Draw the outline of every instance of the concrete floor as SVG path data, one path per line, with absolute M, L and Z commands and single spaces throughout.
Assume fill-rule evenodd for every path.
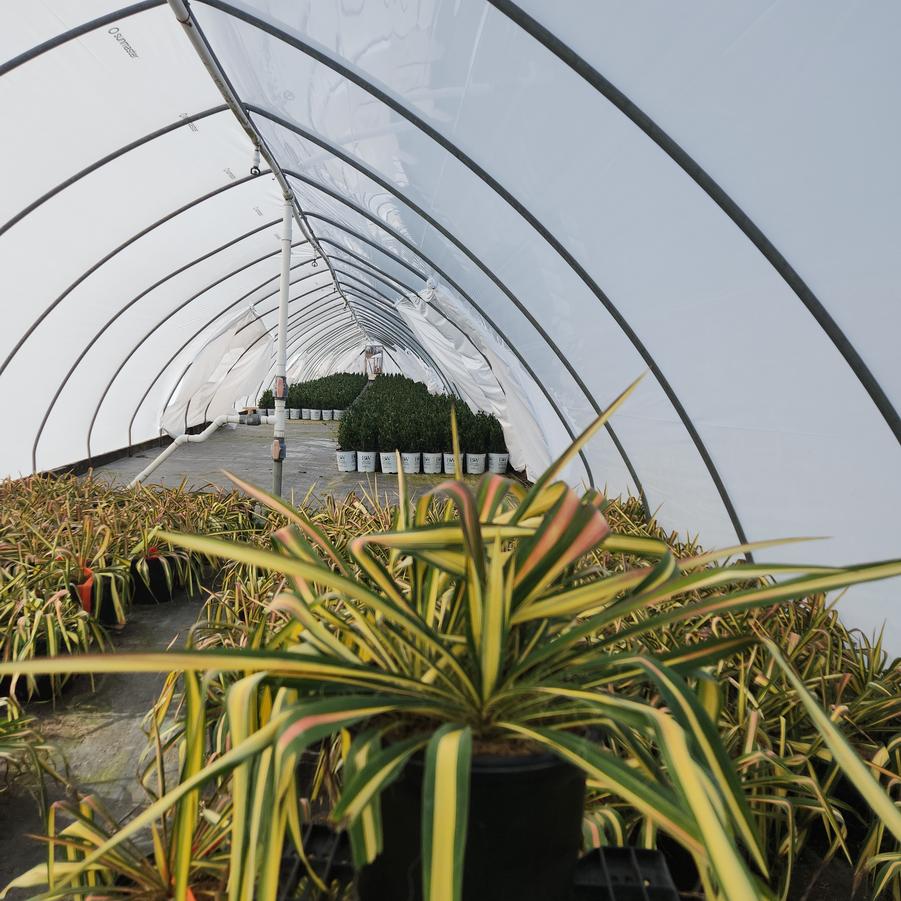
M 173 486 L 185 479 L 191 488 L 200 489 L 207 485 L 232 486 L 222 470 L 228 469 L 244 479 L 268 490 L 272 488 L 272 463 L 271 459 L 272 427 L 237 425 L 234 429 L 223 428 L 203 443 L 187 444 L 177 450 L 148 478 L 149 482 Z M 351 491 L 377 491 L 380 497 L 397 498 L 397 476 L 381 474 L 338 473 L 335 454 L 337 423 L 290 420 L 287 424 L 287 456 L 283 469 L 283 497 L 300 500 L 312 489 L 314 496 L 334 495 L 342 497 Z M 142 451 L 132 457 L 125 457 L 95 469 L 94 475 L 121 484 L 127 483 L 152 461 L 159 452 L 156 448 Z M 408 484 L 412 493 L 428 490 L 444 477 L 425 475 L 409 475 Z
M 38 716 L 37 728 L 62 751 L 69 763 L 71 783 L 98 796 L 113 815 L 121 819 L 148 801 L 137 779 L 139 760 L 148 740 L 142 729 L 142 720 L 158 696 L 164 677 L 148 674 L 97 677 L 93 694 L 85 679 L 75 685 L 55 709 L 48 704 L 30 704 L 28 710 Z M 202 489 L 210 485 L 232 486 L 222 470 L 228 469 L 245 479 L 268 489 L 272 488 L 271 426 L 224 428 L 202 444 L 188 444 L 178 449 L 147 481 L 173 486 L 185 480 L 190 488 Z M 397 475 L 338 473 L 335 456 L 337 424 L 329 422 L 289 421 L 287 439 L 288 455 L 284 468 L 283 496 L 300 500 L 311 490 L 314 497 L 375 492 L 393 502 L 397 497 Z M 43 832 L 37 804 L 24 788 L 14 786 L 0 797 L 0 890 L 17 875 L 44 859 L 44 846 L 27 838 L 28 834 Z M 113 639 L 116 651 L 162 650 L 174 642 L 180 646 L 201 610 L 200 601 L 182 598 L 165 605 L 133 608 L 124 631 Z M 95 469 L 95 476 L 123 485 L 145 468 L 159 451 L 153 448 Z M 444 476 L 407 476 L 412 494 L 435 486 Z M 63 787 L 48 785 L 51 801 L 65 796 Z M 29 897 L 30 892 L 11 892 L 8 901 Z M 478 477 L 466 477 L 474 484 Z
M 69 782 L 80 790 L 95 795 L 116 818 L 123 818 L 147 804 L 148 798 L 138 780 L 139 761 L 148 743 L 142 725 L 144 718 L 158 697 L 165 678 L 164 674 L 127 674 L 95 676 L 93 693 L 87 676 L 76 679 L 54 706 L 47 702 L 29 702 L 26 710 L 37 718 L 36 728 L 61 751 L 69 765 Z M 21 785 L 12 785 L 0 798 L 0 890 L 15 877 L 47 858 L 44 845 L 27 837 L 43 831 L 37 800 Z M 133 607 L 122 633 L 112 635 L 115 652 L 162 651 L 172 644 L 181 648 L 202 607 L 201 599 L 178 594 L 170 604 Z M 47 780 L 48 800 L 53 801 L 66 797 L 66 789 Z M 12 901 L 32 896 L 34 891 L 12 891 L 6 898 Z

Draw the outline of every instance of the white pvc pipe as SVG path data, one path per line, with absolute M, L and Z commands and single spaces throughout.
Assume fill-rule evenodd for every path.
M 280 291 L 275 376 L 276 391 L 275 404 L 275 420 L 273 449 L 273 493 L 279 497 L 282 492 L 282 477 L 283 461 L 286 451 L 285 445 L 286 427 L 286 394 L 287 390 L 286 353 L 290 274 L 293 207 L 290 201 L 286 199 L 283 208 Z
M 238 415 L 220 415 L 202 432 L 196 435 L 181 434 L 167 447 L 143 470 L 128 484 L 129 489 L 134 487 L 145 479 L 182 445 L 188 443 L 200 443 L 205 441 L 225 423 L 237 423 L 241 420 Z

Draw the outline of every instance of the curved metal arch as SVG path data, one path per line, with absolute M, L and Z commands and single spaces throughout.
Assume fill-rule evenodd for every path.
M 145 135 L 123 146 L 79 171 L 54 187 L 20 211 L 0 227 L 0 236 L 26 216 L 33 212 L 46 202 L 76 182 L 127 153 L 176 130 L 208 117 L 228 110 L 228 106 L 223 104 L 186 117 Z
M 227 191 L 247 183 L 258 177 L 250 175 L 221 186 L 172 211 L 140 231 L 118 246 L 86 270 L 59 295 L 41 314 L 24 333 L 0 366 L 0 377 L 28 339 L 33 333 L 72 291 L 82 283 L 91 275 L 133 243 L 179 215 Z M 269 169 L 261 173 L 261 175 L 269 174 Z
M 348 342 L 344 342 L 336 345 L 327 352 L 335 356 L 344 353 L 353 349 L 354 345 L 352 341 Z M 317 352 L 311 359 L 311 365 L 318 366 L 322 364 L 325 358 L 325 352 Z M 326 374 L 332 374 L 334 371 L 329 363 Z M 356 356 L 359 356 L 366 352 L 362 348 Z
M 877 379 L 854 346 L 806 282 L 744 210 L 703 167 L 654 120 L 572 48 L 511 0 L 485 0 L 516 24 L 603 96 L 664 152 L 728 217 L 765 258 L 806 308 L 832 342 L 867 392 L 899 443 L 901 443 L 901 417 Z
M 304 328 L 305 323 L 295 323 L 290 330 L 291 334 L 286 344 L 286 353 L 289 346 L 293 349 L 305 346 L 308 341 L 314 342 L 324 334 L 328 333 L 331 329 L 346 326 L 353 326 L 354 321 L 352 317 L 348 317 L 346 308 L 341 308 L 308 328 Z M 271 377 L 272 367 L 271 363 L 263 382 L 268 382 Z
M 401 320 L 395 321 L 381 317 L 382 309 L 380 305 L 372 306 L 373 298 L 368 298 L 345 284 L 342 289 L 363 303 L 362 309 L 369 311 L 387 330 L 390 323 L 397 340 L 401 341 L 402 346 L 409 346 L 411 350 L 418 347 L 419 351 L 417 355 L 429 361 L 430 365 L 441 378 L 452 393 L 458 393 L 452 388 L 453 382 L 433 358 L 430 352 L 412 331 L 406 323 Z
M 403 323 L 405 331 L 380 317 L 380 309 L 376 306 L 372 305 L 370 300 L 360 296 L 361 308 L 357 311 L 366 321 L 380 330 L 386 335 L 400 342 L 402 346 L 410 345 L 411 350 L 422 360 L 429 359 L 428 367 L 434 370 L 448 388 L 452 390 L 448 379 L 429 353 Z M 267 380 L 263 380 L 265 384 L 269 377 L 267 373 Z M 356 298 L 359 295 L 353 294 Z M 270 364 L 270 373 L 272 368 Z
M 247 107 L 257 113 L 298 134 L 335 157 L 376 184 L 405 205 L 467 257 L 502 293 L 527 320 L 565 369 L 597 415 L 601 414 L 602 408 L 567 357 L 559 348 L 540 323 L 499 277 L 463 242 L 416 204 L 379 175 L 330 143 L 282 118 L 269 115 L 260 107 Z M 284 169 L 284 175 L 296 178 L 341 203 L 379 227 L 409 250 L 425 261 L 436 271 L 441 272 L 422 251 L 373 214 L 319 182 L 294 170 Z M 458 284 L 442 273 L 444 277 L 457 291 L 489 324 L 523 366 L 540 389 L 572 440 L 577 437 L 553 398 L 522 355 L 494 320 Z M 605 428 L 633 481 L 647 515 L 650 516 L 650 508 L 640 479 L 637 472 L 611 424 L 607 423 Z M 593 487 L 593 475 L 584 452 L 579 454 Z M 369 262 L 346 248 L 341 248 L 363 262 Z
M 354 291 L 353 296 L 365 298 L 373 303 L 367 308 L 376 313 L 382 318 L 383 313 L 385 321 L 392 322 L 405 333 L 409 333 L 410 339 L 421 345 L 421 341 L 415 334 L 409 326 L 397 312 L 390 298 L 376 296 L 372 294 L 367 294 L 362 288 L 343 282 L 339 279 L 338 284 L 345 291 Z M 363 288 L 371 287 L 364 283 Z
M 746 544 L 747 538 L 734 505 L 709 451 L 683 404 L 653 356 L 625 317 L 577 259 L 520 200 L 455 144 L 418 115 L 367 79 L 303 41 L 262 19 L 223 0 L 197 0 L 259 29 L 310 57 L 352 83 L 396 113 L 449 153 L 499 196 L 533 228 L 571 269 L 607 311 L 648 366 L 691 438 L 713 482 L 740 542 Z
M 299 315 L 304 314 L 313 310 L 318 306 L 318 298 L 316 302 L 297 311 L 289 317 L 289 320 Z M 344 300 L 343 295 L 338 287 L 329 285 L 321 287 L 332 287 L 335 292 L 337 297 Z M 277 310 L 277 306 L 259 315 L 261 316 L 269 315 Z M 347 308 L 346 300 L 342 309 L 347 312 L 353 317 L 353 312 Z M 274 325 L 266 330 L 271 334 L 277 326 Z M 372 306 L 371 310 L 375 312 L 376 308 Z M 411 336 L 415 342 L 415 336 Z
M 371 271 L 356 263 L 333 255 L 332 260 L 352 267 L 367 275 L 402 297 L 407 293 L 417 294 L 416 290 L 383 270 L 377 268 L 373 264 L 369 264 L 376 272 Z M 493 371 L 490 361 L 482 351 L 459 325 L 439 308 L 434 305 L 433 310 L 461 334 L 484 360 L 489 369 Z M 374 291 L 385 300 L 393 305 L 392 299 L 373 286 L 352 274 L 333 266 L 334 271 Z M 386 279 L 390 279 L 400 286 L 399 290 Z M 507 395 L 502 385 L 497 381 L 503 394 Z
M 440 379 L 449 393 L 459 396 L 459 392 L 455 383 L 444 371 L 426 348 L 407 327 L 400 328 L 392 325 L 382 318 L 375 312 L 366 307 L 362 307 L 360 313 L 361 319 L 372 327 L 372 334 L 381 341 L 394 342 L 398 347 L 408 349 L 423 361 Z M 351 296 L 362 300 L 362 295 L 351 292 Z
M 345 304 L 333 305 L 333 301 L 342 299 L 341 296 L 333 285 L 327 284 L 306 293 L 293 300 L 299 300 L 323 288 L 330 288 L 330 293 L 318 298 L 290 314 L 287 319 L 288 331 L 302 324 L 307 314 L 326 315 L 329 319 L 335 314 L 343 312 L 348 313 Z M 256 338 L 251 344 L 247 346 L 233 366 L 237 364 L 243 356 L 267 336 L 271 337 L 277 329 L 277 323 L 268 327 L 262 321 L 262 317 L 277 311 L 278 307 L 260 314 L 259 318 L 265 329 L 264 333 Z
M 458 393 L 450 387 L 444 374 L 441 370 L 436 370 L 416 353 L 416 351 L 410 348 L 409 351 L 419 362 L 425 370 L 433 372 L 440 381 L 443 382 L 448 391 L 458 397 Z M 319 351 L 314 358 L 317 364 L 327 352 L 336 353 L 344 349 L 337 345 L 335 348 Z M 392 360 L 400 372 L 401 368 L 397 363 L 396 359 L 389 349 L 389 344 L 383 344 L 384 351 Z
M 437 313 L 460 334 L 481 357 L 489 370 L 494 376 L 494 370 L 488 358 L 466 333 L 454 320 L 447 316 L 437 307 L 430 307 Z M 371 297 L 372 301 L 380 298 L 393 308 L 395 303 L 380 290 L 369 284 L 338 268 L 334 267 L 336 273 L 353 280 L 374 293 Z M 339 281 L 340 285 L 346 290 L 359 293 L 363 290 L 353 285 L 345 285 Z M 506 397 L 506 392 L 499 379 L 495 375 L 495 380 L 502 394 Z M 396 293 L 400 293 L 383 280 L 378 279 Z M 408 325 L 401 318 L 401 322 L 412 332 Z M 340 261 L 340 257 L 335 259 Z
M 287 318 L 289 322 L 299 314 L 317 307 L 319 303 L 331 300 L 340 297 L 335 291 L 333 285 L 327 283 L 302 294 L 295 298 L 289 300 L 289 304 L 295 301 L 303 299 L 324 288 L 331 288 L 331 294 L 318 298 L 311 304 L 296 311 Z M 191 341 L 206 328 L 214 322 L 214 320 L 223 314 L 220 312 L 210 320 L 190 338 L 157 374 L 157 379 L 161 376 L 163 372 L 186 346 Z M 184 376 L 190 368 L 194 361 L 191 359 L 185 367 L 178 379 L 173 386 L 162 407 L 164 411 L 169 405 L 180 383 Z M 249 345 L 244 349 L 238 359 L 230 366 L 225 375 L 227 376 L 243 357 L 248 352 L 261 340 L 267 335 L 271 336 L 272 329 L 267 329 L 264 335 L 260 335 Z M 272 309 L 264 312 L 259 313 L 253 311 L 258 321 L 265 326 L 262 322 L 262 317 L 278 310 L 277 306 Z M 239 334 L 252 323 L 247 323 L 236 330 L 235 334 Z M 210 404 L 214 398 L 211 397 L 204 411 L 205 418 Z M 302 281 L 305 279 L 298 279 L 297 282 Z M 278 293 L 278 289 L 276 291 L 272 293 Z
M 360 338 L 349 335 L 341 339 L 336 338 L 328 344 L 320 347 L 313 352 L 309 359 L 317 365 L 324 359 L 325 355 L 331 353 L 339 353 L 351 348 Z M 301 351 L 297 350 L 292 351 L 292 359 L 296 360 Z M 362 348 L 360 353 L 365 352 Z
M 576 440 L 576 434 L 544 383 L 533 370 L 530 364 L 518 349 L 461 285 L 420 250 L 414 251 L 477 311 L 501 337 L 540 390 L 572 441 Z M 352 236 L 393 260 L 419 278 L 427 280 L 427 274 L 417 269 L 397 255 L 347 226 L 320 214 L 309 213 L 311 217 L 317 218 Z M 636 487 L 644 509 L 649 515 L 649 506 L 642 482 L 609 421 L 605 427 Z M 595 486 L 594 476 L 583 448 L 579 453 L 591 487 Z M 320 241 L 362 260 L 355 252 L 329 239 L 323 237 Z M 601 409 L 585 387 L 586 398 L 600 415 Z M 571 366 L 568 362 L 564 364 L 569 372 Z M 552 349 L 557 347 L 548 339 Z
M 396 315 L 383 320 L 381 316 L 382 311 L 387 309 L 394 313 L 395 309 L 392 301 L 383 295 L 386 304 L 383 305 L 379 299 L 371 296 L 365 299 L 376 305 L 364 304 L 366 308 L 379 317 L 381 321 L 393 323 L 395 327 L 401 330 L 401 334 L 406 334 L 407 340 L 421 349 L 423 353 L 431 359 L 431 355 L 422 343 L 412 331 L 402 318 Z M 344 291 L 353 290 L 354 286 L 346 285 L 339 280 L 338 284 Z M 353 296 L 362 298 L 358 290 Z M 437 367 L 437 363 L 433 360 L 432 365 Z
M 418 340 L 410 341 L 387 325 L 383 320 L 372 319 L 364 315 L 364 321 L 369 322 L 373 330 L 373 334 L 382 341 L 399 349 L 406 349 L 416 356 L 427 370 L 431 370 L 442 383 L 446 392 L 459 398 L 460 393 L 455 383 L 435 361 L 431 355 Z
M 322 364 L 328 354 L 337 355 L 353 349 L 356 341 L 352 338 L 337 342 L 327 349 L 323 348 L 315 352 L 310 358 L 309 365 L 318 366 Z M 360 355 L 365 351 L 361 350 Z
M 342 333 L 342 325 L 338 324 L 329 331 L 319 336 L 319 340 L 330 339 L 339 335 Z M 264 379 L 259 383 L 258 392 L 262 390 L 264 386 L 269 384 L 273 378 L 272 371 L 272 366 L 271 364 Z M 295 348 L 304 346 L 303 341 L 299 340 L 304 336 L 300 335 L 290 345 L 290 351 L 286 347 L 286 353 L 289 352 L 293 353 Z
M 401 346 L 412 344 L 411 350 L 427 368 L 435 372 L 450 392 L 456 394 L 442 369 L 438 366 L 418 340 L 412 335 L 408 337 L 395 329 L 388 323 L 378 318 L 371 319 L 370 316 L 377 317 L 378 313 L 377 308 L 369 307 L 367 302 L 362 309 L 369 312 L 367 315 L 364 311 L 364 318 L 377 329 L 384 330 L 385 335 L 390 336 L 395 340 L 401 342 Z M 261 383 L 261 387 L 271 381 L 272 365 L 270 365 L 267 375 Z M 418 347 L 421 353 L 416 352 L 415 347 Z M 421 354 L 430 361 L 428 364 Z
M 261 282 L 261 283 L 216 313 L 203 325 L 192 334 L 160 369 L 138 402 L 129 421 L 128 434 L 128 446 L 132 445 L 132 428 L 138 412 L 155 384 L 170 365 L 198 335 L 211 326 L 214 322 L 268 283 L 278 278 L 277 274 Z M 126 361 L 121 364 L 108 383 L 96 406 L 92 419 L 91 429 L 103 402 L 115 379 L 124 367 Z M 174 310 L 163 320 L 155 325 L 153 329 L 144 336 L 131 352 L 129 359 L 152 333 L 178 310 Z M 278 293 L 279 289 L 277 288 L 272 292 L 256 302 L 260 302 Z M 308 264 L 312 261 L 307 261 L 290 266 L 292 270 Z M 295 284 L 314 275 L 311 273 L 289 284 Z M 330 285 L 327 284 L 313 290 L 319 290 Z
M 401 296 L 411 293 L 415 295 L 417 291 L 382 269 L 370 263 L 371 268 L 367 268 L 354 260 L 336 256 L 332 256 L 335 261 L 345 266 L 349 266 L 379 283 L 389 290 Z M 347 271 L 339 270 L 346 276 L 352 276 Z M 360 277 L 356 275 L 355 280 L 362 281 Z
M 343 304 L 336 307 L 316 312 L 322 316 L 312 322 L 308 322 L 305 315 L 310 309 L 305 308 L 296 312 L 294 321 L 289 324 L 286 335 L 292 336 L 296 335 L 298 329 L 307 329 L 306 334 L 312 334 L 315 329 L 332 322 L 337 322 L 343 316 L 349 317 L 348 321 L 353 321 L 353 317 Z M 266 330 L 268 335 L 272 336 L 277 330 L 277 324 Z M 335 291 L 336 296 L 341 297 Z
M 461 241 L 422 208 L 376 173 L 329 142 L 309 132 L 292 122 L 253 105 L 247 105 L 247 109 L 270 120 L 316 145 L 375 183 L 406 206 L 457 248 L 486 275 L 533 327 L 560 362 L 596 413 L 600 416 L 602 409 L 576 370 L 537 320 L 490 268 Z M 286 175 L 300 180 L 341 202 L 380 227 L 439 272 L 472 307 L 485 319 L 514 355 L 539 388 L 571 439 L 575 440 L 576 434 L 545 385 L 503 330 L 473 298 L 417 248 L 389 226 L 370 213 L 318 182 L 292 170 L 283 170 Z M 640 478 L 610 422 L 605 428 L 636 487 L 646 514 L 650 517 L 650 508 Z M 594 486 L 593 474 L 583 449 L 579 454 L 591 485 Z M 365 261 L 345 247 L 341 249 Z
M 380 323 L 386 330 L 390 329 L 396 338 L 412 348 L 418 348 L 420 352 L 431 360 L 434 367 L 438 365 L 422 342 L 402 320 L 394 320 L 384 315 L 384 307 L 374 298 L 352 288 L 352 286 L 343 285 L 342 289 L 357 301 L 358 307 L 357 312 L 366 314 L 368 319 Z
M 354 348 L 354 340 L 345 340 L 336 342 L 328 348 L 322 348 L 316 351 L 310 356 L 308 365 L 317 367 L 323 364 L 329 354 L 334 355 L 342 354 Z M 364 350 L 360 350 L 360 354 L 364 353 Z
M 142 396 L 133 412 L 129 422 L 128 445 L 132 444 L 131 434 L 134 421 L 144 401 L 160 377 L 184 349 L 199 335 L 218 319 L 261 288 L 267 283 L 277 279 L 279 275 L 274 275 L 261 283 L 215 314 L 204 324 L 191 335 L 160 369 Z M 92 423 L 97 416 L 102 403 L 113 382 L 127 361 L 123 361 L 108 383 L 94 411 Z M 330 288 L 335 291 L 334 283 L 326 283 L 293 298 L 289 298 L 289 304 L 303 299 L 324 288 Z M 182 308 L 178 308 L 148 332 L 134 348 L 132 355 L 150 335 L 172 315 Z M 320 272 L 313 272 L 289 282 L 289 287 L 311 278 L 324 274 Z M 163 407 L 167 407 L 173 396 L 181 379 L 189 367 L 190 362 L 173 387 Z M 255 301 L 253 306 L 279 293 L 279 287 Z M 291 266 L 290 271 L 311 264 L 312 259 Z M 260 314 L 262 316 L 271 314 L 277 307 Z
M 158 6 L 163 6 L 167 0 L 142 0 L 142 1 L 112 12 L 74 27 L 35 46 L 4 63 L 0 65 L 0 77 L 48 51 L 53 49 L 96 29 Z
M 340 294 L 335 290 L 335 286 L 331 283 L 327 283 L 293 298 L 289 298 L 288 305 L 302 299 L 323 288 L 332 288 L 332 294 L 327 296 L 330 299 L 341 299 Z M 289 315 L 288 322 L 299 315 L 309 311 L 318 310 L 318 304 L 327 298 L 325 296 L 315 300 L 308 305 L 302 307 Z M 278 311 L 278 303 L 276 305 L 267 310 L 258 312 L 258 318 L 262 320 L 262 318 Z M 240 333 L 245 328 L 249 327 L 250 322 L 238 328 L 236 334 Z M 267 332 L 272 332 L 271 328 L 267 327 Z
M 102 404 L 119 374 L 127 363 L 146 340 L 175 315 L 207 291 L 237 274 L 263 261 L 279 254 L 281 250 L 277 249 L 239 267 L 223 276 L 190 297 L 174 308 L 152 326 L 126 356 L 122 359 L 110 378 L 98 400 L 91 418 L 87 435 L 87 458 L 91 459 L 91 439 L 94 426 Z M 218 317 L 254 293 L 277 276 L 273 276 L 265 280 L 218 313 Z M 295 265 L 292 269 L 307 264 L 312 261 L 307 261 Z M 96 335 L 92 342 L 96 341 L 102 332 Z M 302 241 L 293 246 L 298 246 L 306 242 Z M 123 307 L 116 317 L 125 311 Z M 129 447 L 131 442 L 129 429 Z M 108 322 L 104 329 L 108 327 Z
M 93 346 L 112 324 L 116 322 L 124 313 L 146 296 L 166 282 L 225 249 L 259 233 L 277 223 L 277 219 L 255 228 L 241 236 L 223 244 L 173 271 L 141 292 L 126 304 L 118 309 L 95 334 L 88 344 L 83 348 L 68 370 L 55 392 L 44 414 L 34 438 L 32 450 L 32 461 L 33 471 L 37 472 L 36 458 L 40 439 L 47 422 L 58 399 L 72 375 Z M 262 257 L 257 260 L 240 267 L 207 287 L 204 291 L 208 290 L 220 282 L 266 258 Z

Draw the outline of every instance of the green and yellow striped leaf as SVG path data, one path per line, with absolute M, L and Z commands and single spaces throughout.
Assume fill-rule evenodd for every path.
M 422 813 L 422 849 L 423 901 L 460 901 L 462 893 L 464 853 L 468 821 L 470 769 L 472 747 L 471 729 L 448 724 L 436 731 L 429 742 L 426 750 Z

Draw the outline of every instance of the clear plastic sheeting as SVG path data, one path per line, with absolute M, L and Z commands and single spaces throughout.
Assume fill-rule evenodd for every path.
M 565 435 L 551 416 L 544 417 L 544 424 L 550 430 L 546 434 L 529 399 L 538 393 L 512 357 L 495 337 L 490 335 L 484 322 L 477 322 L 438 285 L 431 282 L 420 294 L 397 300 L 398 309 L 422 341 L 428 345 L 451 377 L 457 393 L 472 408 L 491 413 L 497 417 L 503 428 L 512 466 L 535 479 L 566 446 Z M 555 429 L 558 434 L 552 450 L 548 447 L 547 434 L 554 435 Z M 577 482 L 576 472 L 565 473 L 573 483 Z
M 217 416 L 234 413 L 247 406 L 255 405 L 257 398 L 247 392 L 263 378 L 268 362 L 272 337 L 261 320 L 251 308 L 233 318 L 221 333 L 209 341 L 188 369 L 161 415 L 161 429 L 173 437 L 182 434 L 190 427 L 213 421 Z
M 157 438 L 162 410 L 175 419 L 193 362 L 215 354 L 229 321 L 251 305 L 268 335 L 260 369 L 225 391 L 251 397 L 272 381 L 278 283 L 278 226 L 285 187 L 297 205 L 287 352 L 293 378 L 306 378 L 360 366 L 360 352 L 370 342 L 385 347 L 385 372 L 399 371 L 446 391 L 470 391 L 475 357 L 483 355 L 506 396 L 510 448 L 536 468 L 587 425 L 638 373 L 647 373 L 636 394 L 570 469 L 570 481 L 638 495 L 666 526 L 698 534 L 707 547 L 778 536 L 829 535 L 805 548 L 810 562 L 845 563 L 898 555 L 894 510 L 901 508 L 901 373 L 894 345 L 901 325 L 900 172 L 901 90 L 901 6 L 894 4 L 719 2 L 630 4 L 496 0 L 326 3 L 303 0 L 188 0 L 192 26 L 230 90 L 222 94 L 166 2 L 41 1 L 0 5 L 0 103 L 9 134 L 0 147 L 0 270 L 4 292 L 0 338 L 0 393 L 18 413 L 0 444 L 0 474 L 27 475 Z M 872 633 L 889 617 L 887 645 L 901 652 L 898 584 L 850 590 L 842 601 L 846 620 Z M 419 323 L 396 305 L 431 279 L 441 286 Z M 263 149 L 262 175 L 251 175 L 255 142 Z M 461 330 L 459 360 L 450 353 L 452 324 Z M 766 551 L 768 560 L 797 555 L 796 549 Z

